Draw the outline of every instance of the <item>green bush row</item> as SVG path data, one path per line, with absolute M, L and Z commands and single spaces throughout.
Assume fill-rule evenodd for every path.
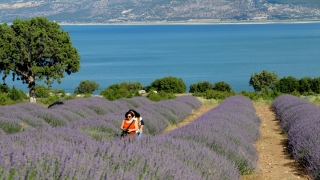
M 320 77 L 316 78 L 306 77 L 299 79 L 291 76 L 280 78 L 279 79 L 276 73 L 264 70 L 259 73 L 252 74 L 248 84 L 254 88 L 254 92 L 242 91 L 238 93 L 234 92 L 229 84 L 223 81 L 212 84 L 207 81 L 200 82 L 190 85 L 189 93 L 191 93 L 195 96 L 202 97 L 206 99 L 211 99 L 222 100 L 230 96 L 238 94 L 248 97 L 252 100 L 272 100 L 282 94 L 291 94 L 297 96 L 306 96 L 320 94 Z M 157 79 L 148 86 L 143 87 L 140 82 L 123 82 L 119 84 L 113 84 L 100 92 L 100 95 L 109 100 L 114 100 L 122 98 L 130 98 L 143 95 L 139 90 L 144 90 L 148 98 L 153 101 L 158 101 L 175 98 L 175 94 L 186 93 L 186 86 L 183 80 L 180 78 L 169 76 L 163 78 Z M 44 104 L 50 104 L 57 101 L 65 100 L 74 98 L 81 93 L 81 97 L 91 97 L 94 91 L 99 89 L 97 82 L 86 80 L 80 82 L 79 86 L 75 88 L 73 95 L 67 95 L 63 89 L 52 90 L 43 85 L 37 85 L 35 89 L 35 94 L 37 98 L 40 98 L 40 102 Z M 21 90 L 17 90 L 14 86 L 11 90 L 7 85 L 0 84 L 0 105 L 8 105 L 24 101 L 27 98 L 25 93 Z

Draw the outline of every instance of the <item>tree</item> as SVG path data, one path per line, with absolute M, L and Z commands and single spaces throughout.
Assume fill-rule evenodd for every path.
M 264 70 L 259 73 L 260 74 L 256 73 L 252 74 L 248 85 L 253 86 L 254 90 L 257 92 L 261 91 L 264 88 L 268 88 L 272 90 L 273 90 L 275 84 L 278 78 L 278 75 L 274 72 L 272 73 L 266 70 Z
M 302 94 L 306 92 L 310 92 L 312 91 L 311 88 L 312 80 L 314 80 L 310 77 L 302 77 L 299 81 L 299 90 L 300 94 Z
M 81 81 L 79 85 L 74 91 L 75 94 L 93 94 L 93 90 L 94 91 L 99 89 L 99 84 L 95 83 L 97 82 L 86 80 L 82 81 Z
M 169 76 L 170 77 L 166 77 L 159 79 L 157 79 L 151 83 L 151 88 L 153 88 L 158 91 L 163 91 L 169 93 L 185 93 L 186 91 L 186 86 L 182 79 L 180 78 Z
M 37 85 L 35 88 L 35 93 L 36 97 L 41 98 L 48 98 L 50 94 L 50 89 L 43 85 Z
M 199 82 L 195 84 L 190 85 L 190 88 L 189 93 L 193 93 L 200 92 L 202 93 L 207 91 L 205 90 L 211 90 L 213 89 L 213 85 L 207 81 L 202 81 L 204 82 Z
M 12 73 L 13 80 L 20 80 L 28 85 L 29 91 L 30 102 L 36 102 L 35 95 L 35 88 L 36 84 L 35 81 L 40 81 L 44 80 L 47 85 L 52 84 L 55 80 L 59 83 L 61 83 L 61 78 L 65 77 L 65 72 L 69 75 L 76 72 L 80 69 L 80 56 L 77 51 L 72 45 L 69 34 L 61 29 L 57 23 L 51 22 L 44 17 L 36 17 L 29 20 L 23 20 L 15 19 L 10 27 L 7 23 L 0 24 L 0 73 L 3 73 L 3 80 L 5 81 L 6 77 Z
M 219 82 L 216 82 L 213 87 L 212 89 L 217 91 L 226 92 L 231 92 L 232 89 L 230 85 L 227 83 L 223 81 Z
M 9 91 L 7 95 L 8 97 L 9 98 L 14 101 L 22 100 L 23 98 L 23 96 L 19 90 L 15 88 L 17 87 L 13 86 L 11 90 Z
M 123 82 L 119 84 L 124 87 L 129 91 L 132 92 L 138 91 L 142 89 L 142 84 L 139 82 Z
M 317 77 L 313 79 L 311 83 L 311 90 L 315 93 L 319 94 L 320 92 L 320 77 Z
M 100 92 L 100 96 L 101 95 L 107 99 L 110 100 L 114 100 L 122 98 L 122 96 L 123 94 L 118 93 L 120 92 L 124 92 L 126 90 L 125 87 L 122 86 L 118 84 L 113 84 L 111 85 L 105 89 L 104 89 Z
M 299 80 L 296 78 L 292 76 L 287 76 L 289 77 L 284 77 L 282 78 L 278 81 L 277 82 L 275 86 L 276 90 L 281 92 L 282 93 L 287 93 L 289 94 L 294 92 L 294 91 L 298 92 L 299 88 Z

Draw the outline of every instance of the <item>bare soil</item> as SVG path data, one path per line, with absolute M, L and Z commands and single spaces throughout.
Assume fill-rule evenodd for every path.
M 254 144 L 257 149 L 259 157 L 258 162 L 258 168 L 255 174 L 243 176 L 241 179 L 244 180 L 293 180 L 297 179 L 302 180 L 311 180 L 302 166 L 291 157 L 287 150 L 287 140 L 286 135 L 282 130 L 280 126 L 279 122 L 275 117 L 275 115 L 270 106 L 270 103 L 258 102 L 254 103 L 256 113 L 260 118 L 262 122 L 260 128 L 261 135 L 259 139 Z
M 286 145 L 287 141 L 286 135 L 285 135 L 280 127 L 279 122 L 275 117 L 274 113 L 270 107 L 270 103 L 260 102 L 254 102 L 254 106 L 256 110 L 256 113 L 260 118 L 262 122 L 260 128 L 261 136 L 254 144 L 258 152 L 259 158 L 257 164 L 257 169 L 255 173 L 249 175 L 245 175 L 241 176 L 241 180 L 297 180 L 295 179 L 304 180 L 312 180 L 307 174 L 304 168 L 291 157 L 287 151 Z M 218 105 L 216 104 L 212 105 L 202 105 L 199 109 L 195 111 L 190 115 L 183 121 L 176 125 L 171 125 L 164 131 L 167 132 L 176 128 L 184 125 L 191 122 L 196 119 L 204 113 Z

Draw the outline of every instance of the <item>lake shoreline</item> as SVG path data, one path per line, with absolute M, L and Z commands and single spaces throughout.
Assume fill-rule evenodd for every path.
M 320 23 L 320 19 L 315 19 L 313 20 L 270 20 L 258 21 L 254 20 L 240 21 L 228 21 L 208 20 L 202 20 L 182 21 L 160 21 L 140 22 L 120 22 L 100 23 L 57 23 L 60 25 L 209 25 L 230 24 L 267 24 L 288 23 Z

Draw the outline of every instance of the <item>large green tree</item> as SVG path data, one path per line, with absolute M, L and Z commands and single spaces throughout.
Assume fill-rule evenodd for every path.
M 256 92 L 258 92 L 265 88 L 273 89 L 277 80 L 278 80 L 278 75 L 274 72 L 270 72 L 266 70 L 264 70 L 259 73 L 256 73 L 252 74 L 248 85 L 253 86 L 253 87 Z
M 36 17 L 29 20 L 23 20 L 15 19 L 11 26 L 6 23 L 0 25 L 0 73 L 2 73 L 4 82 L 8 75 L 12 74 L 13 80 L 21 80 L 23 83 L 28 85 L 29 90 L 30 102 L 36 102 L 35 95 L 35 88 L 36 84 L 35 81 L 43 81 L 48 85 L 52 84 L 55 80 L 59 83 L 61 83 L 61 78 L 65 77 L 65 73 L 69 74 L 77 72 L 80 68 L 80 56 L 77 50 L 72 45 L 69 34 L 62 29 L 57 23 L 49 21 L 44 17 Z

